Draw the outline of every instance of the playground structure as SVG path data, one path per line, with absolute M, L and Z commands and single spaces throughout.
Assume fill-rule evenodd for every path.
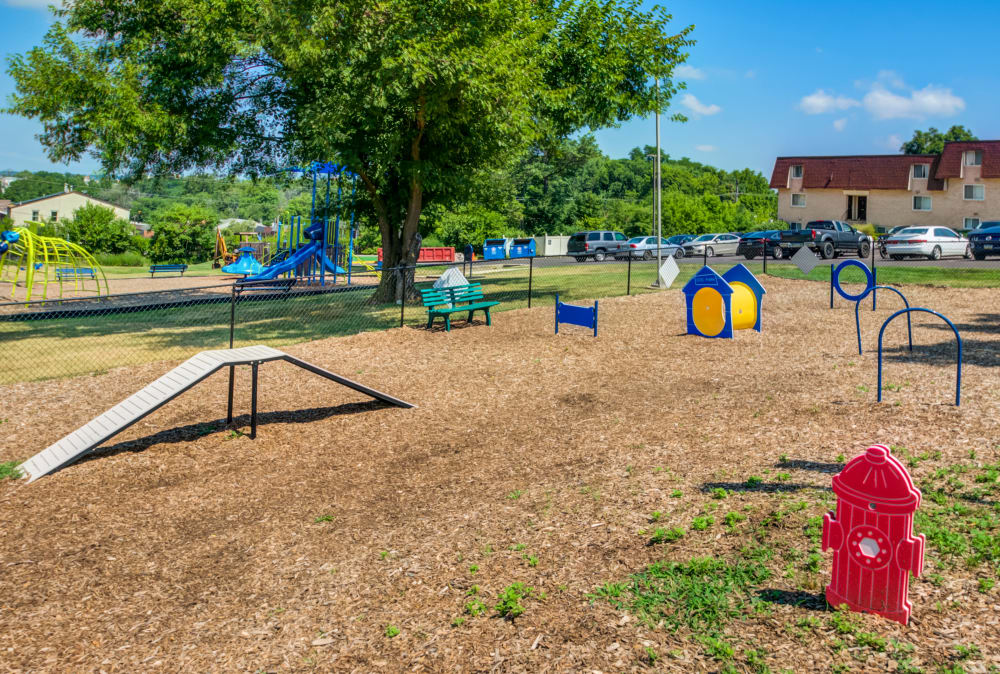
M 689 280 L 682 290 L 685 295 L 687 311 L 687 333 L 708 338 L 733 338 L 735 330 L 751 329 L 761 332 L 761 308 L 763 296 L 766 292 L 764 288 L 744 265 L 738 264 L 721 276 L 710 267 L 704 266 Z
M 50 299 L 50 284 L 57 286 L 58 293 L 57 298 L 61 298 L 67 289 L 77 293 L 93 293 L 99 296 L 109 294 L 108 283 L 102 268 L 91 254 L 80 246 L 60 238 L 38 235 L 28 228 L 16 228 L 2 233 L 4 245 L 0 247 L 0 283 L 10 283 L 10 298 L 18 300 L 30 301 L 40 293 L 42 300 Z M 23 286 L 27 294 L 24 298 L 16 297 L 18 286 Z
M 598 302 L 596 299 L 593 307 L 585 307 L 567 304 L 559 301 L 559 294 L 555 295 L 555 334 L 558 336 L 560 323 L 580 326 L 593 330 L 593 335 L 596 339 L 598 332 Z
M 240 256 L 239 258 L 227 265 L 222 267 L 223 272 L 229 274 L 241 274 L 245 276 L 254 276 L 261 273 L 265 267 L 254 257 L 254 248 L 245 246 L 238 249 Z
M 233 421 L 234 368 L 238 365 L 250 365 L 252 372 L 251 417 L 251 439 L 256 438 L 258 368 L 261 363 L 282 360 L 393 406 L 411 409 L 414 405 L 345 378 L 271 347 L 259 345 L 242 348 L 202 351 L 109 410 L 29 459 L 21 466 L 31 482 L 65 467 L 224 367 L 229 367 L 229 387 L 227 424 Z
M 354 241 L 356 236 L 354 207 L 358 176 L 347 170 L 346 166 L 315 161 L 305 167 L 295 166 L 283 169 L 291 173 L 309 174 L 312 179 L 312 199 L 309 219 L 304 224 L 301 216 L 289 216 L 288 222 L 277 221 L 277 248 L 268 265 L 255 279 L 264 280 L 287 274 L 308 283 L 327 284 L 326 273 L 332 274 L 332 283 L 336 284 L 338 274 L 346 277 L 346 283 L 350 286 L 354 254 Z M 321 175 L 326 177 L 325 194 L 320 205 L 317 204 L 317 191 Z M 331 205 L 332 183 L 336 179 L 336 196 L 333 205 L 334 217 L 331 223 Z M 346 251 L 341 243 L 342 236 L 347 238 Z M 340 231 L 346 223 L 347 233 Z M 290 266 L 292 259 L 297 263 Z

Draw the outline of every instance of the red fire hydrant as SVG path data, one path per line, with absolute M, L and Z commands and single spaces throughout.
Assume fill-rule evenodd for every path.
M 885 446 L 875 445 L 849 462 L 841 472 L 833 478 L 833 490 L 838 496 L 836 515 L 829 513 L 824 516 L 822 549 L 834 549 L 831 581 L 826 590 L 827 601 L 833 606 L 847 604 L 850 610 L 875 613 L 907 625 L 912 606 L 907 598 L 909 573 L 919 577 L 923 566 L 924 536 L 912 537 L 913 515 L 921 500 L 921 492 L 915 488 L 907 471 Z

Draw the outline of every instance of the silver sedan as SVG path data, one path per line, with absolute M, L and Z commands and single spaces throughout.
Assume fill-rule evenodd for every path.
M 634 258 L 640 258 L 644 260 L 649 260 L 656 257 L 657 251 L 657 238 L 653 236 L 642 236 L 638 237 L 634 237 L 627 242 L 627 246 L 630 251 L 630 255 Z M 681 246 L 668 243 L 666 239 L 661 237 L 660 240 L 660 253 L 662 257 L 673 256 L 678 258 L 683 257 L 684 253 Z
M 917 226 L 905 228 L 886 237 L 885 244 L 886 251 L 891 259 L 900 260 L 909 256 L 926 257 L 932 260 L 937 260 L 944 256 L 959 256 L 967 258 L 972 258 L 971 247 L 967 239 L 949 228 L 936 226 Z
M 740 236 L 727 233 L 721 233 L 719 234 L 703 234 L 684 244 L 684 255 L 701 255 L 705 254 L 709 257 L 716 255 L 736 255 Z

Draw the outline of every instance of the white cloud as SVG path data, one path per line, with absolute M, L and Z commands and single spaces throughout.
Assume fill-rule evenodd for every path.
M 822 114 L 840 110 L 845 110 L 862 104 L 857 100 L 842 96 L 836 96 L 821 89 L 815 92 L 802 98 L 799 103 L 799 108 L 808 114 Z
M 718 150 L 718 147 L 713 145 L 698 145 L 694 148 L 700 152 L 713 152 Z
M 875 145 L 880 148 L 894 152 L 898 152 L 904 141 L 903 141 L 902 137 L 897 134 L 890 134 L 887 138 L 876 141 Z
M 693 94 L 687 93 L 681 97 L 680 103 L 690 111 L 695 116 L 710 116 L 718 113 L 723 109 L 715 104 L 705 104 L 698 100 Z
M 674 74 L 680 78 L 696 80 L 704 80 L 706 76 L 705 72 L 698 68 L 685 64 L 681 64 L 674 69 Z
M 835 130 L 839 132 L 844 130 L 847 124 L 848 120 L 847 118 L 839 118 L 833 122 L 833 126 Z
M 61 6 L 60 0 L 2 0 L 2 4 L 12 7 L 45 10 L 51 5 Z
M 918 90 L 911 90 L 908 95 L 901 95 L 890 91 L 880 84 L 876 84 L 864 98 L 864 107 L 876 119 L 890 119 L 907 118 L 922 119 L 928 117 L 946 117 L 955 115 L 965 109 L 965 101 L 952 93 L 951 89 L 930 85 Z
M 903 89 L 905 85 L 903 80 L 895 71 L 883 69 L 879 71 L 876 79 L 891 88 Z

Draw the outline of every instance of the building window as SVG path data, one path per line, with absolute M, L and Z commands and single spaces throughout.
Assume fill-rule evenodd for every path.
M 802 178 L 803 174 L 803 165 L 791 165 L 791 178 Z
M 806 195 L 801 193 L 793 193 L 791 196 L 791 206 L 796 207 L 806 207 Z
M 964 185 L 964 200 L 984 201 L 984 185 L 978 184 L 972 184 L 970 185 Z
M 57 222 L 58 220 L 58 211 L 54 210 L 50 212 L 50 218 L 52 222 Z
M 37 210 L 33 210 L 31 220 L 35 222 L 39 221 L 40 217 L 40 212 Z
M 913 196 L 913 211 L 932 211 L 932 198 L 928 196 Z
M 970 166 L 980 166 L 982 163 L 982 150 L 971 150 L 965 152 L 965 165 Z
M 963 229 L 969 230 L 978 228 L 980 224 L 980 218 L 970 218 L 966 217 L 968 218 L 964 218 L 963 225 Z
M 913 178 L 918 179 L 927 179 L 927 165 L 921 164 L 913 164 Z

